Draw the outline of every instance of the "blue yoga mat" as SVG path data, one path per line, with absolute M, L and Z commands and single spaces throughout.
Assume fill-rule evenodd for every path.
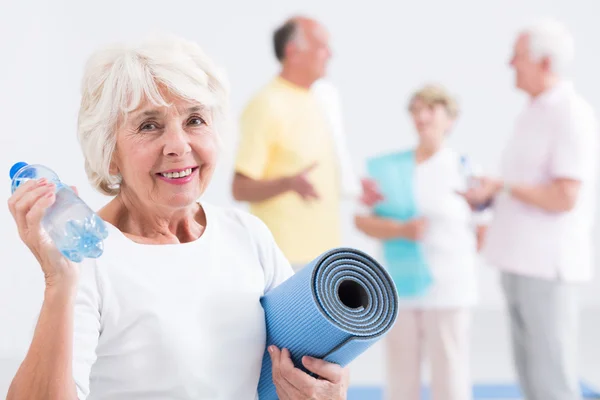
M 393 281 L 384 268 L 368 255 L 358 250 L 346 248 L 329 250 L 307 265 L 286 281 L 265 295 L 261 300 L 265 313 L 267 333 L 267 347 L 273 344 L 280 348 L 288 348 L 295 366 L 307 372 L 301 362 L 302 356 L 310 356 L 345 366 L 379 340 L 395 323 L 398 311 L 398 297 Z M 265 349 L 258 389 L 259 400 L 276 400 L 277 396 L 272 380 L 270 356 Z
M 420 216 L 415 196 L 414 182 L 416 165 L 414 151 L 403 151 L 372 158 L 367 161 L 367 169 L 369 176 L 376 181 L 384 199 L 373 207 L 374 214 L 383 218 L 405 222 Z M 401 238 L 395 238 L 383 241 L 383 250 L 386 267 L 395 281 L 399 297 L 412 297 L 422 295 L 434 282 L 428 266 L 421 243 Z
M 522 394 L 517 384 L 477 384 L 473 386 L 473 400 L 512 400 L 523 399 Z M 383 390 L 378 387 L 353 387 L 349 389 L 348 400 L 383 400 Z M 581 394 L 584 399 L 600 399 L 600 393 L 584 383 L 580 383 Z M 429 388 L 425 387 L 422 389 L 421 400 L 427 400 L 431 398 Z

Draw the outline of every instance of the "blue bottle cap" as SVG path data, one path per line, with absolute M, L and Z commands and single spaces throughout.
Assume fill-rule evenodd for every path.
M 11 168 L 9 174 L 10 174 L 10 178 L 13 179 L 17 172 L 22 168 L 28 165 L 27 163 L 23 162 L 16 162 Z

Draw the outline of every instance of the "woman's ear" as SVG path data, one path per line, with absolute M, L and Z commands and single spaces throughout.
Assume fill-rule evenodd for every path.
M 113 152 L 113 155 L 109 165 L 109 174 L 112 175 L 118 175 L 119 173 L 119 169 L 116 161 L 117 157 L 116 154 L 116 150 L 114 154 Z

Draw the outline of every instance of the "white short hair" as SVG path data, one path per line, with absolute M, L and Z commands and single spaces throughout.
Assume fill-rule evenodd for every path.
M 149 101 L 159 106 L 169 106 L 158 87 L 164 87 L 172 94 L 183 99 L 198 102 L 207 107 L 211 112 L 215 129 L 220 132 L 228 118 L 229 84 L 223 74 L 197 44 L 183 39 L 169 36 L 134 45 L 122 44 L 112 45 L 95 52 L 89 59 L 85 67 L 82 85 L 82 97 L 78 120 L 78 137 L 84 155 L 86 172 L 91 185 L 105 195 L 115 195 L 119 192 L 121 177 L 117 175 L 111 175 L 109 170 L 116 143 L 116 131 L 120 118 L 134 110 L 145 100 Z
M 548 58 L 553 72 L 557 74 L 562 74 L 566 73 L 574 58 L 574 40 L 570 32 L 565 25 L 558 21 L 550 18 L 543 18 L 529 25 L 523 32 L 528 38 L 530 56 L 537 61 Z

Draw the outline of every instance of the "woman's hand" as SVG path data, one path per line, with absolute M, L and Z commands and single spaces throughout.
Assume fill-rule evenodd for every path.
M 477 226 L 476 233 L 477 252 L 480 252 L 483 248 L 485 241 L 487 230 L 487 226 L 483 225 Z
M 376 181 L 370 179 L 364 178 L 361 180 L 362 194 L 360 200 L 362 204 L 366 206 L 371 207 L 384 200 L 384 196 L 380 192 Z
M 417 218 L 406 222 L 402 224 L 403 237 L 412 241 L 419 241 L 423 239 L 427 226 L 427 220 L 424 218 Z
M 65 284 L 74 288 L 78 275 L 78 267 L 63 256 L 57 248 L 50 237 L 43 228 L 41 224 L 45 212 L 55 201 L 55 185 L 45 179 L 40 180 L 30 180 L 19 186 L 12 196 L 8 199 L 8 205 L 11 213 L 16 222 L 20 237 L 36 258 L 41 266 L 43 271 L 47 287 Z
M 302 363 L 307 369 L 320 377 L 319 379 L 312 377 L 294 366 L 289 352 L 286 348 L 280 351 L 276 346 L 269 346 L 269 352 L 272 363 L 272 377 L 280 400 L 346 400 L 349 382 L 349 372 L 347 368 L 343 368 L 338 365 L 309 357 L 304 357 Z

